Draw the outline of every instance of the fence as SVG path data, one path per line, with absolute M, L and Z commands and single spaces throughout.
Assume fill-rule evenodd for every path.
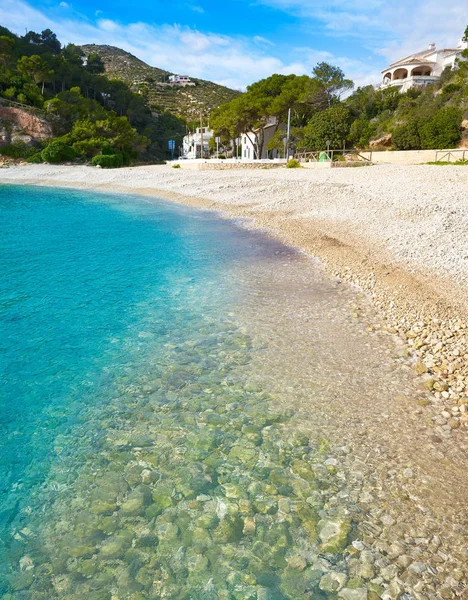
M 364 156 L 356 149 L 341 149 L 337 150 L 309 151 L 297 152 L 293 157 L 302 162 L 333 162 L 337 160 L 346 160 L 344 156 L 349 156 L 351 161 L 372 162 L 372 153 L 370 153 L 370 157 L 368 158 Z
M 468 161 L 468 149 L 458 149 L 456 150 L 440 150 L 436 151 L 436 162 L 463 162 Z
M 31 114 L 39 118 L 50 120 L 51 119 L 58 119 L 57 115 L 55 115 L 37 107 L 20 103 L 0 97 L 0 106 L 15 108 L 22 110 Z

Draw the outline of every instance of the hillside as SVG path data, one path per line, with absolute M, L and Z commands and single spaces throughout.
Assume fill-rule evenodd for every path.
M 109 78 L 114 78 L 122 80 L 133 89 L 147 94 L 148 104 L 153 110 L 162 112 L 166 110 L 189 121 L 198 119 L 201 111 L 207 115 L 214 109 L 238 96 L 240 92 L 228 88 L 211 82 L 191 77 L 191 81 L 196 85 L 189 87 L 169 86 L 164 84 L 171 73 L 149 65 L 131 54 L 119 48 L 113 46 L 89 44 L 81 47 L 86 55 L 94 53 L 98 54 L 104 62 L 106 70 L 105 75 Z

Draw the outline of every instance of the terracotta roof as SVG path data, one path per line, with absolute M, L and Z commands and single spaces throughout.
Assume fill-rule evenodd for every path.
M 389 68 L 392 68 L 396 66 L 408 64 L 416 62 L 423 63 L 435 64 L 435 61 L 429 61 L 425 60 L 425 57 L 430 56 L 436 52 L 444 53 L 446 55 L 457 53 L 461 51 L 461 49 L 457 49 L 449 48 L 439 49 L 436 48 L 432 49 L 426 49 L 423 51 L 417 52 L 391 64 Z

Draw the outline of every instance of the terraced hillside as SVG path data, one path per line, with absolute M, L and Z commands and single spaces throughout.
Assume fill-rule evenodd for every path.
M 88 44 L 81 47 L 86 55 L 97 53 L 101 58 L 105 65 L 107 77 L 120 79 L 130 85 L 133 89 L 147 93 L 150 107 L 154 110 L 160 112 L 166 110 L 189 121 L 198 119 L 201 111 L 206 116 L 215 108 L 237 96 L 240 92 L 228 88 L 211 82 L 195 78 L 190 79 L 196 85 L 188 87 L 161 85 L 167 82 L 170 72 L 151 66 L 129 53 L 115 46 Z

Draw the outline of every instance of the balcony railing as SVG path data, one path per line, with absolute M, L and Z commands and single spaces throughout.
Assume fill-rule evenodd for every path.
M 409 77 L 391 80 L 387 79 L 384 80 L 381 87 L 402 86 L 409 82 L 418 85 L 429 85 L 438 81 L 440 77 L 436 76 L 411 76 Z

